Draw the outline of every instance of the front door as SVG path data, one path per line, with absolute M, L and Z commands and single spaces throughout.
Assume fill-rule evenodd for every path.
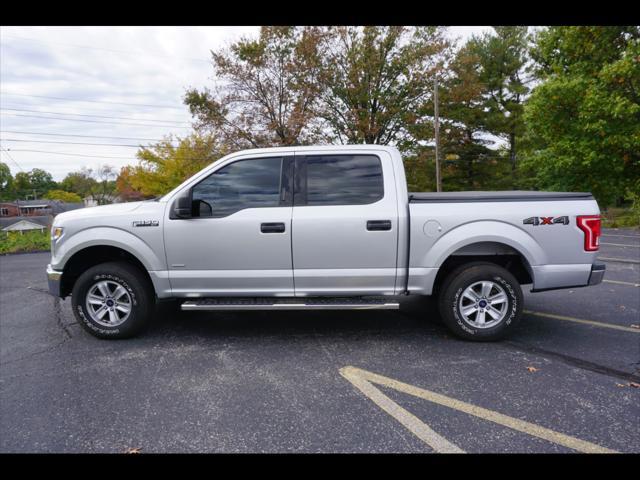
M 167 219 L 165 223 L 165 245 L 171 286 L 174 295 L 192 297 L 239 295 L 248 296 L 266 296 L 277 295 L 290 296 L 294 295 L 291 252 L 291 219 L 292 211 L 290 182 L 293 156 L 275 156 L 236 160 L 223 166 L 192 187 L 193 219 Z
M 391 157 L 385 153 L 373 154 L 352 152 L 348 154 L 308 154 L 296 156 L 296 180 L 292 223 L 294 280 L 296 296 L 319 295 L 374 295 L 393 294 L 395 289 L 398 234 L 398 216 L 392 163 Z

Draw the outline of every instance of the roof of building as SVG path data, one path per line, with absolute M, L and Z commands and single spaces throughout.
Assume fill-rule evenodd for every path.
M 19 222 L 23 220 L 33 223 L 37 224 L 41 227 L 47 227 L 52 224 L 53 218 L 51 215 L 45 215 L 41 216 L 26 216 L 4 217 L 0 217 L 0 229 L 4 230 L 7 227 Z
M 35 230 L 37 229 L 40 230 L 48 227 L 42 224 L 31 221 L 31 219 L 27 220 L 28 219 L 22 219 L 6 227 L 2 228 L 3 231 L 22 231 Z
M 75 209 L 84 208 L 85 204 L 80 202 L 74 203 L 63 202 L 59 200 L 37 199 L 35 200 L 19 200 L 12 202 L 1 202 L 2 205 L 10 205 L 18 207 L 22 209 L 50 209 L 54 215 Z

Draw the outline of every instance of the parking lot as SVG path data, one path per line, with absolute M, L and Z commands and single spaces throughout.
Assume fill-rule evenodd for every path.
M 640 290 L 640 231 L 627 229 L 605 230 L 599 256 L 608 267 L 604 282 L 596 287 L 525 294 L 526 314 L 514 336 L 499 343 L 470 343 L 453 338 L 440 324 L 428 302 L 407 297 L 400 311 L 177 313 L 169 306 L 159 307 L 157 321 L 143 336 L 130 340 L 106 341 L 93 338 L 74 321 L 69 300 L 61 301 L 46 294 L 45 270 L 49 253 L 0 256 L 0 452 L 143 452 L 552 452 L 599 451 L 640 452 Z

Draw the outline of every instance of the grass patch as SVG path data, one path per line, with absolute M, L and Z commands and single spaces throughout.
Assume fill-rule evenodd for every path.
M 602 226 L 608 228 L 631 227 L 640 228 L 640 216 L 632 208 L 616 207 L 609 207 L 607 210 L 602 212 Z
M 0 232 L 0 254 L 32 252 L 37 251 L 48 251 L 50 248 L 50 232 L 46 228 L 44 232 L 37 231 L 17 232 Z

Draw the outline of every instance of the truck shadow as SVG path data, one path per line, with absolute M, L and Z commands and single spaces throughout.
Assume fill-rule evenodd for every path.
M 442 325 L 436 308 L 429 299 L 413 297 L 401 300 L 401 305 L 398 311 L 375 310 L 319 311 L 258 311 L 182 312 L 177 303 L 158 304 L 154 320 L 144 336 L 153 336 L 178 335 L 219 338 L 226 336 L 245 337 L 277 335 L 282 336 L 327 335 L 343 336 L 374 334 L 406 334 L 412 331 L 423 334 L 431 331 L 435 334 L 449 335 Z

